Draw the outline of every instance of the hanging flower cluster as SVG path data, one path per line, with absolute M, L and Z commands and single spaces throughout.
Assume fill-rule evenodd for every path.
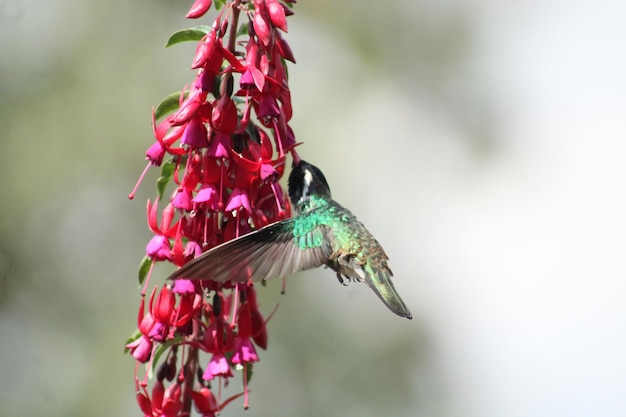
M 161 176 L 157 182 L 157 197 L 147 204 L 148 226 L 154 235 L 147 244 L 145 257 L 140 267 L 139 277 L 143 287 L 137 320 L 138 330 L 125 346 L 137 362 L 135 377 L 138 403 L 145 416 L 189 416 L 192 405 L 202 416 L 213 416 L 232 400 L 244 395 L 244 407 L 248 408 L 248 383 L 253 363 L 259 360 L 256 348 L 267 348 L 266 321 L 259 309 L 253 283 L 241 283 L 177 280 L 152 289 L 147 307 L 145 298 L 154 264 L 164 260 L 179 267 L 216 245 L 290 216 L 289 202 L 278 182 L 283 175 L 286 154 L 296 145 L 294 135 L 288 123 L 292 115 L 291 99 L 287 80 L 286 61 L 295 61 L 290 48 L 280 32 L 287 32 L 286 19 L 295 0 L 216 0 L 214 5 L 218 13 L 211 26 L 198 26 L 172 34 L 167 46 L 186 41 L 198 41 L 191 68 L 196 71 L 194 81 L 180 92 L 166 98 L 152 113 L 155 141 L 146 152 L 147 165 L 138 184 L 151 166 L 161 167 Z M 226 399 L 221 398 L 222 387 L 234 375 L 233 370 L 242 370 L 243 391 Z M 212 0 L 196 0 L 187 15 L 188 19 L 202 17 L 212 6 Z M 166 202 L 165 193 L 169 183 L 174 183 L 173 191 Z M 147 371 L 142 376 L 139 364 L 145 363 Z

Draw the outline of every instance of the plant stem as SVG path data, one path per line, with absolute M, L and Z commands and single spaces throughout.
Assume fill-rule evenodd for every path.
M 193 392 L 194 385 L 198 364 L 198 354 L 199 352 L 197 347 L 191 346 L 188 352 L 188 357 L 184 367 L 184 374 L 183 397 L 182 402 L 181 415 L 191 416 L 192 397 L 191 393 Z
M 230 26 L 228 46 L 228 50 L 233 53 L 235 52 L 236 40 L 236 36 L 238 29 L 238 21 L 240 12 L 240 8 L 239 8 L 241 0 L 235 0 L 232 6 L 232 10 L 233 12 L 232 17 L 232 21 Z

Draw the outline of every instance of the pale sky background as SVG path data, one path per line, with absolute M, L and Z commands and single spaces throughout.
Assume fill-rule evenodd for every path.
M 225 410 L 221 416 L 299 415 L 483 417 L 626 416 L 626 191 L 626 46 L 626 3 L 618 1 L 446 1 L 435 4 L 397 0 L 385 5 L 327 1 L 297 3 L 287 38 L 299 62 L 289 70 L 294 104 L 294 126 L 304 156 L 324 170 L 336 198 L 357 214 L 383 244 L 391 259 L 396 285 L 414 314 L 411 322 L 394 317 L 364 286 L 341 287 L 330 271 L 309 272 L 290 280 L 287 295 L 278 297 L 275 284 L 264 291 L 265 311 L 281 303 L 269 327 L 270 349 L 263 353 L 252 382 L 251 409 L 245 412 L 236 403 Z M 135 271 L 149 236 L 145 226 L 144 202 L 153 195 L 153 174 L 134 203 L 124 199 L 143 167 L 143 151 L 150 143 L 150 107 L 193 78 L 188 66 L 193 48 L 162 49 L 169 33 L 192 24 L 182 18 L 190 1 L 94 2 L 28 0 L 0 2 L 0 121 L 4 126 L 0 172 L 5 197 L 0 232 L 3 273 L 0 285 L 0 415 L 140 415 L 133 393 L 133 361 L 121 354 L 124 339 L 132 332 L 139 298 Z

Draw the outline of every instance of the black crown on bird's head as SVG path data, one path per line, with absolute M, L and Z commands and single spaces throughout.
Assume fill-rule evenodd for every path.
M 293 165 L 288 182 L 288 186 L 289 196 L 292 204 L 297 205 L 305 202 L 312 195 L 321 196 L 331 198 L 330 188 L 324 175 L 319 168 L 301 159 L 298 163 Z

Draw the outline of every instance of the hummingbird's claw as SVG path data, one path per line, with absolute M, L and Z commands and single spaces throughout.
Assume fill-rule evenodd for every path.
M 344 276 L 343 276 L 339 273 L 336 274 L 336 275 L 341 285 L 345 286 L 349 285 L 344 281 Z M 350 277 L 346 276 L 345 275 L 345 279 L 349 282 L 351 281 Z

